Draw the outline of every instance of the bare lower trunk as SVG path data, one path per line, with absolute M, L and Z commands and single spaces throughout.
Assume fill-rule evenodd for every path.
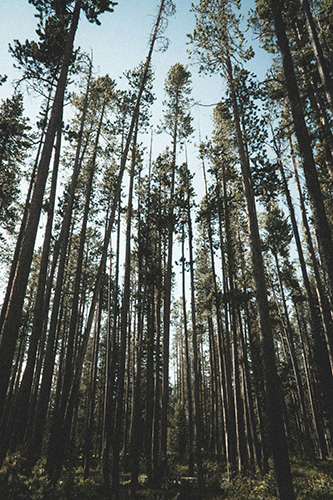
M 76 0 L 72 21 L 67 42 L 65 47 L 63 60 L 46 135 L 34 185 L 27 221 L 22 239 L 21 251 L 18 260 L 17 269 L 13 283 L 6 313 L 2 327 L 0 338 L 0 401 L 3 405 L 16 344 L 27 285 L 38 227 L 47 177 L 50 163 L 55 135 L 59 127 L 62 115 L 63 103 L 68 71 L 73 51 L 74 39 L 78 24 L 81 5 L 81 0 Z
M 262 255 L 257 216 L 250 169 L 245 151 L 240 124 L 240 120 L 231 60 L 227 59 L 228 82 L 231 95 L 233 113 L 238 150 L 242 173 L 243 189 L 245 200 L 251 249 L 251 253 L 258 309 L 259 328 L 264 370 L 266 409 L 269 426 L 270 445 L 272 452 L 278 496 L 279 500 L 291 500 L 295 499 L 292 482 L 287 444 L 283 420 L 283 409 L 281 389 L 278 381 L 271 323 L 268 304 L 264 265 Z
M 312 215 L 313 224 L 315 231 L 320 255 L 324 272 L 326 276 L 331 304 L 333 303 L 333 245 L 331 231 L 326 214 L 312 150 L 310 138 L 305 121 L 302 103 L 300 97 L 295 73 L 287 36 L 282 16 L 280 0 L 271 0 L 270 4 L 273 16 L 276 34 L 281 53 L 287 91 L 292 113 L 294 126 L 304 170 Z

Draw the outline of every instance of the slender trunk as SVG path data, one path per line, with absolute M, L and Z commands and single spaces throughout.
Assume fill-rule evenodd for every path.
M 162 320 L 161 315 L 162 291 L 162 268 L 161 235 L 159 232 L 158 249 L 158 255 L 160 259 L 157 275 L 156 295 L 157 293 L 156 302 L 152 305 L 155 309 L 156 337 L 156 358 L 155 375 L 154 398 L 154 412 L 153 425 L 152 448 L 152 482 L 158 483 L 159 479 L 160 435 L 160 427 L 161 405 L 160 399 L 161 393 L 161 378 L 160 374 L 161 368 L 161 324 Z
M 250 168 L 246 154 L 241 130 L 239 113 L 232 67 L 230 59 L 227 59 L 228 80 L 231 98 L 238 150 L 242 173 L 242 178 L 250 239 L 252 261 L 259 317 L 259 330 L 263 359 L 265 386 L 266 410 L 269 424 L 270 444 L 272 451 L 278 496 L 279 500 L 291 500 L 295 499 L 292 482 L 287 444 L 282 415 L 282 396 L 277 374 L 272 330 L 268 304 L 264 265 L 262 255 L 257 216 L 252 183 Z
M 281 159 L 278 153 L 277 144 L 275 144 L 276 153 L 278 154 L 278 164 L 281 175 L 284 192 L 287 201 L 295 239 L 298 254 L 303 278 L 304 284 L 306 291 L 310 309 L 311 329 L 314 340 L 315 339 L 321 336 L 321 322 L 318 313 L 318 303 L 312 291 L 307 271 L 299 233 L 292 201 Z M 333 360 L 332 356 L 333 344 L 333 334 L 332 325 L 328 314 L 325 311 L 323 318 L 323 323 L 327 344 L 327 349 L 332 368 L 333 370 Z M 293 156 L 292 161 L 295 174 L 297 188 L 301 196 L 299 180 Z M 301 199 L 301 204 L 304 227 L 307 228 L 308 224 L 306 220 L 305 209 Z M 312 251 L 309 253 L 314 256 L 314 252 Z
M 29 443 L 27 465 L 27 470 L 31 470 L 38 458 L 42 443 L 46 421 L 47 413 L 51 390 L 52 380 L 54 369 L 57 346 L 57 332 L 59 328 L 61 315 L 59 313 L 59 309 L 61 312 L 61 304 L 63 296 L 63 285 L 65 282 L 65 272 L 67 257 L 67 252 L 63 251 L 60 259 L 51 315 L 47 340 L 41 385 L 33 425 L 33 431 Z
M 143 336 L 143 305 L 140 290 L 139 295 L 138 315 L 137 326 L 137 341 L 135 346 L 134 344 L 134 352 L 137 352 L 136 361 L 136 370 L 134 370 L 133 379 L 134 388 L 133 389 L 133 401 L 131 425 L 130 438 L 131 481 L 131 490 L 133 497 L 135 494 L 138 486 L 139 460 L 142 442 L 142 432 L 140 431 L 141 407 L 141 388 L 142 376 Z M 132 154 L 132 160 L 130 186 L 133 190 L 134 176 L 134 172 L 136 161 L 136 144 L 138 129 L 138 122 L 137 120 L 134 136 L 134 140 Z M 139 262 L 139 286 L 141 289 L 142 273 L 142 269 Z M 133 365 L 135 360 L 133 352 Z M 131 223 L 130 216 L 128 223 Z M 138 238 L 140 242 L 139 235 Z
M 285 317 L 286 327 L 286 337 L 288 349 L 289 350 L 292 367 L 294 373 L 296 390 L 299 404 L 302 422 L 304 427 L 304 431 L 305 449 L 308 457 L 313 459 L 313 451 L 311 443 L 309 425 L 305 400 L 305 396 L 298 363 L 295 350 L 293 335 L 293 331 L 289 317 L 286 299 L 282 281 L 281 272 L 277 254 L 275 253 L 274 255 L 281 298 Z
M 29 413 L 27 410 L 29 404 L 35 367 L 38 343 L 41 337 L 43 328 L 43 321 L 40 319 L 43 318 L 44 298 L 47 279 L 47 274 L 48 262 L 51 244 L 52 230 L 54 210 L 60 155 L 62 129 L 58 131 L 56 146 L 51 184 L 51 190 L 48 205 L 48 214 L 45 232 L 40 268 L 37 291 L 35 301 L 32 330 L 30 337 L 28 355 L 24 374 L 21 382 L 18 403 L 15 415 L 11 417 L 15 421 L 15 429 L 14 442 L 18 443 L 23 440 L 26 428 Z
M 163 321 L 163 367 L 162 390 L 161 426 L 161 451 L 162 457 L 167 457 L 167 452 L 168 413 L 169 397 L 169 367 L 170 335 L 171 294 L 172 286 L 173 249 L 174 215 L 174 204 L 173 200 L 175 189 L 176 165 L 176 157 L 178 134 L 178 114 L 177 112 L 178 104 L 177 100 L 172 146 L 173 145 L 171 165 L 171 180 L 169 200 L 168 229 L 168 249 L 167 264 L 165 282 L 164 298 Z
M 116 257 L 114 282 L 112 300 L 113 298 L 113 320 L 111 328 L 110 309 L 108 314 L 109 318 L 108 333 L 108 337 L 110 345 L 108 351 L 106 367 L 105 407 L 103 445 L 102 454 L 103 452 L 103 475 L 105 488 L 108 493 L 110 492 L 110 448 L 113 435 L 114 419 L 114 412 L 115 403 L 114 399 L 116 366 L 118 358 L 118 337 L 117 333 L 118 329 L 119 307 L 119 274 L 120 252 L 121 204 L 121 197 L 119 200 L 117 230 Z
M 333 112 L 333 82 L 329 70 L 329 66 L 324 56 L 323 52 L 316 29 L 313 17 L 312 16 L 308 0 L 299 0 L 299 4 L 303 10 L 305 18 L 305 24 L 307 29 L 313 52 L 315 56 L 317 63 L 318 70 L 320 77 L 325 93 L 327 101 L 330 107 L 332 114 Z
M 73 300 L 71 306 L 71 318 L 66 349 L 66 353 L 63 380 L 58 411 L 54 412 L 53 420 L 49 442 L 48 460 L 47 467 L 48 472 L 51 478 L 57 464 L 58 446 L 61 441 L 59 437 L 60 431 L 65 413 L 71 385 L 73 373 L 74 357 L 74 343 L 75 337 L 78 331 L 79 307 L 79 302 L 84 253 L 84 249 L 86 240 L 86 232 L 93 185 L 93 180 L 95 172 L 97 153 L 104 113 L 104 105 L 103 105 L 100 116 L 92 157 L 89 162 L 87 183 L 85 197 L 85 203 L 81 229 L 78 252 L 76 262 L 76 268 L 73 295 Z
M 193 242 L 193 231 L 192 229 L 190 191 L 189 180 L 187 180 L 187 220 L 188 228 L 190 273 L 191 291 L 191 308 L 192 330 L 193 358 L 194 390 L 194 399 L 195 405 L 194 410 L 196 434 L 196 458 L 198 479 L 198 483 L 200 498 L 204 498 L 204 488 L 203 461 L 202 452 L 204 443 L 203 438 L 203 419 L 200 398 L 201 372 L 200 359 L 198 355 L 197 325 L 195 303 L 195 292 L 194 269 Z M 187 170 L 187 178 L 188 176 L 188 168 Z
M 41 132 L 38 148 L 31 175 L 28 191 L 26 197 L 20 228 L 12 261 L 9 278 L 7 285 L 5 297 L 2 306 L 0 320 L 0 332 L 2 329 L 3 323 L 6 313 L 13 283 L 18 262 L 18 258 L 20 253 L 22 240 L 29 210 L 31 196 L 33 189 L 38 165 L 44 141 L 45 131 L 45 125 Z M 46 125 L 50 106 L 51 99 L 51 95 L 49 95 L 47 101 L 46 109 L 44 115 L 44 122 Z
M 140 198 L 139 211 L 139 221 L 138 238 L 142 245 L 142 250 L 139 261 L 139 270 L 142 265 L 141 262 L 144 258 L 144 296 L 140 306 L 142 319 L 142 323 L 145 304 L 147 303 L 147 333 L 146 337 L 147 347 L 146 404 L 145 433 L 144 445 L 147 464 L 147 473 L 150 478 L 152 469 L 152 449 L 153 427 L 154 405 L 154 345 L 155 323 L 154 290 L 151 255 L 153 243 L 151 235 L 151 178 L 152 162 L 153 130 L 151 130 L 151 136 L 149 158 L 148 187 L 147 200 L 147 210 L 146 223 L 142 224 L 141 213 L 142 201 Z
M 218 354 L 220 378 L 220 384 L 222 405 L 223 419 L 227 474 L 229 479 L 233 476 L 236 470 L 237 439 L 236 432 L 236 426 L 234 402 L 232 394 L 232 381 L 230 353 L 229 326 L 226 313 L 226 330 L 224 339 L 222 328 L 222 321 L 220 307 L 221 307 L 215 269 L 214 250 L 210 214 L 208 214 L 207 224 L 208 238 L 212 272 L 212 276 L 214 291 L 217 324 L 218 338 Z M 203 168 L 206 198 L 207 196 L 207 185 L 205 167 L 203 162 Z
M 182 233 L 182 299 L 184 326 L 185 357 L 186 361 L 186 385 L 187 399 L 188 417 L 189 439 L 189 476 L 193 476 L 194 472 L 193 442 L 194 441 L 193 422 L 193 412 L 192 389 L 191 370 L 189 350 L 189 344 L 188 333 L 187 320 L 186 297 L 185 268 L 185 248 L 184 250 L 185 242 L 184 226 L 183 224 Z
M 245 448 L 245 440 L 244 417 L 241 401 L 241 394 L 239 366 L 239 344 L 238 340 L 239 334 L 239 328 L 236 308 L 234 298 L 236 290 L 234 281 L 235 271 L 234 252 L 232 242 L 228 197 L 226 181 L 226 175 L 224 162 L 222 168 L 223 204 L 225 223 L 227 258 L 227 267 L 230 289 L 224 291 L 229 293 L 230 300 L 229 302 L 232 337 L 232 365 L 233 377 L 234 397 L 235 417 L 238 453 L 238 467 L 239 473 L 247 464 L 247 458 Z
M 246 410 L 247 420 L 247 430 L 249 454 L 252 460 L 252 467 L 254 471 L 259 464 L 259 459 L 260 455 L 258 437 L 256 429 L 256 422 L 251 382 L 249 362 L 246 344 L 244 337 L 244 329 L 242 325 L 242 321 L 240 308 L 238 308 L 238 312 L 240 329 L 239 335 L 240 341 L 241 363 L 243 375 L 244 399 L 244 406 Z
M 333 367 L 332 360 L 332 356 L 329 350 L 332 343 L 332 326 L 330 312 L 330 307 L 323 286 L 313 245 L 303 197 L 293 152 L 292 144 L 289 137 L 289 142 L 291 149 L 291 155 L 296 183 L 301 209 L 303 225 L 305 232 L 308 249 L 310 256 L 315 279 L 318 300 L 323 321 L 325 340 L 320 334 L 320 330 L 316 330 L 316 334 L 313 338 L 314 344 L 314 350 L 315 364 L 319 379 L 318 390 L 318 394 L 321 394 L 321 404 L 325 410 L 331 434 L 333 430 L 333 422 L 332 418 L 333 412 L 333 382 L 332 373 Z
M 94 416 L 96 395 L 97 375 L 98 356 L 99 346 L 99 342 L 101 326 L 101 319 L 103 296 L 102 290 L 99 301 L 98 316 L 96 319 L 95 329 L 93 339 L 91 368 L 89 385 L 88 402 L 89 400 L 85 440 L 84 459 L 84 479 L 88 478 L 90 474 L 91 454 L 91 449 L 93 432 L 94 422 Z
M 207 319 L 208 323 L 209 341 L 210 363 L 210 374 L 211 396 L 211 411 L 210 444 L 209 449 L 211 454 L 217 458 L 219 457 L 220 453 L 219 419 L 218 415 L 219 411 L 218 396 L 218 373 L 217 364 L 216 343 L 214 337 L 213 324 L 212 319 L 209 315 Z
M 318 406 L 319 398 L 316 386 L 316 381 L 314 381 L 310 371 L 311 363 L 309 360 L 309 354 L 310 352 L 308 335 L 305 323 L 302 319 L 299 310 L 299 304 L 295 303 L 295 308 L 298 326 L 299 339 L 302 347 L 303 361 L 310 406 L 314 432 L 313 442 L 317 444 L 320 458 L 323 459 L 328 456 L 328 449 L 324 433 L 324 426 L 321 412 Z
M 331 309 L 327 295 L 325 292 L 320 273 L 316 255 L 311 236 L 311 233 L 307 216 L 306 209 L 298 174 L 292 142 L 289 135 L 289 144 L 293 168 L 302 216 L 302 220 L 305 232 L 307 245 L 310 256 L 316 284 L 319 305 L 322 317 L 326 344 L 325 346 L 319 334 L 315 335 L 314 340 L 318 350 L 318 357 L 317 361 L 320 363 L 318 367 L 327 365 L 327 359 L 330 364 L 330 375 L 328 370 L 322 382 L 326 379 L 325 384 L 331 384 L 333 390 L 333 382 L 332 378 L 333 370 L 333 330 L 332 317 L 330 313 Z
M 280 0 L 271 0 L 270 4 L 273 16 L 276 34 L 281 53 L 287 91 L 291 108 L 295 130 L 304 171 L 308 191 L 313 223 L 317 239 L 319 252 L 328 284 L 328 288 L 331 304 L 333 301 L 333 245 L 330 227 L 327 219 L 320 186 L 314 160 L 310 137 L 306 126 L 302 104 L 300 97 L 295 73 L 284 23 L 282 16 Z
M 39 222 L 45 188 L 52 152 L 55 135 L 59 127 L 62 115 L 64 96 L 69 66 L 73 52 L 74 39 L 78 24 L 81 5 L 81 0 L 76 0 L 71 24 L 66 44 L 61 68 L 49 122 L 34 185 L 29 212 L 22 240 L 21 250 L 8 304 L 8 306 L 2 327 L 0 338 L 0 402 L 4 402 L 13 358 L 16 344 L 27 285 Z
M 124 396 L 125 374 L 126 350 L 126 341 L 129 322 L 130 292 L 131 260 L 131 226 L 133 207 L 132 209 L 134 182 L 136 143 L 136 138 L 138 130 L 138 118 L 135 125 L 135 131 L 133 139 L 133 151 L 130 176 L 130 181 L 128 197 L 126 233 L 125 254 L 125 270 L 123 286 L 123 291 L 121 312 L 120 341 L 117 388 L 117 403 L 114 438 L 113 445 L 112 470 L 111 498 L 119 499 L 119 485 L 120 455 L 122 439 L 123 425 L 123 414 Z M 136 471 L 133 470 L 132 482 L 133 482 L 132 488 L 136 485 L 133 481 Z
M 287 181 L 279 153 L 278 156 L 278 163 L 282 179 L 282 183 L 288 206 L 299 259 L 302 273 L 304 285 L 306 292 L 309 306 L 310 318 L 310 327 L 313 340 L 314 338 L 315 345 L 322 345 L 324 341 L 320 340 L 322 327 L 318 309 L 319 309 L 317 300 L 312 291 L 309 279 L 302 247 L 300 237 L 293 205 Z M 317 430 L 318 441 L 321 457 L 327 456 L 327 449 L 321 426 L 318 427 L 317 423 L 318 417 L 314 419 Z M 324 325 L 326 329 L 331 327 L 329 321 L 328 324 L 324 320 Z M 310 391 L 308 396 L 311 397 Z M 277 148 L 275 153 L 278 153 Z
M 312 110 L 321 140 L 322 144 L 321 145 L 325 152 L 325 162 L 328 174 L 333 181 L 333 136 L 331 127 L 327 112 L 321 95 L 316 87 L 310 74 L 309 68 L 303 66 L 303 77 L 306 88 L 306 94 L 311 104 Z

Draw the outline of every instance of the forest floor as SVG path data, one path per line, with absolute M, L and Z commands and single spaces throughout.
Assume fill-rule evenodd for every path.
M 30 478 L 25 476 L 22 470 L 22 463 L 18 456 L 13 456 L 7 459 L 0 471 L 0 500 L 109 500 L 105 493 L 101 471 L 99 469 L 93 470 L 90 477 L 84 481 L 82 467 L 70 470 L 64 470 L 61 479 L 54 489 L 48 480 L 43 461 L 38 462 Z M 218 465 L 208 461 L 205 465 L 205 500 L 276 500 L 274 476 L 272 471 L 263 478 L 240 475 L 229 482 Z M 292 472 L 295 491 L 297 500 L 333 500 L 333 459 L 323 461 L 317 461 L 315 465 L 294 460 L 292 464 Z M 175 466 L 160 488 L 151 488 L 147 482 L 147 476 L 143 475 L 139 476 L 139 487 L 135 499 L 140 500 L 200 500 L 196 479 L 184 476 L 184 468 Z M 120 500 L 128 500 L 133 499 L 130 490 L 130 475 L 124 473 L 121 477 L 120 494 Z

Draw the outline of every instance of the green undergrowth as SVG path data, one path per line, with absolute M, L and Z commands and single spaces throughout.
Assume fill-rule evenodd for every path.
M 104 489 L 101 469 L 92 470 L 91 475 L 88 479 L 83 479 L 83 470 L 81 466 L 71 470 L 64 468 L 61 478 L 56 487 L 52 487 L 45 470 L 45 461 L 41 460 L 37 463 L 29 477 L 24 474 L 24 462 L 19 455 L 14 455 L 7 458 L 0 471 L 0 500 L 108 500 Z M 220 464 L 208 461 L 204 464 L 205 474 L 205 500 L 276 500 L 274 475 L 272 471 L 263 477 L 246 475 L 239 475 L 229 482 Z M 153 488 L 145 474 L 139 476 L 139 486 L 136 498 L 144 500 L 199 500 L 197 484 L 195 478 L 188 478 L 187 468 L 176 464 L 171 456 L 168 465 L 164 470 L 163 479 L 163 484 Z M 333 500 L 333 460 L 318 461 L 315 465 L 295 460 L 292 464 L 292 472 L 295 491 L 297 500 Z M 130 487 L 130 474 L 121 475 L 120 500 L 126 500 L 131 498 Z

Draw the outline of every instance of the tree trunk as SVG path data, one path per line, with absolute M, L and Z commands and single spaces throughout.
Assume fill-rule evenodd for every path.
M 306 26 L 311 44 L 317 63 L 318 70 L 325 93 L 327 101 L 330 107 L 332 114 L 333 112 L 333 82 L 329 71 L 329 67 L 323 53 L 316 29 L 313 17 L 312 16 L 308 0 L 299 0 L 299 3 L 304 13 Z
M 125 255 L 125 269 L 121 313 L 120 336 L 119 362 L 118 367 L 117 392 L 117 404 L 113 447 L 112 468 L 112 473 L 111 496 L 118 500 L 119 496 L 119 483 L 120 455 L 122 439 L 123 425 L 123 416 L 124 394 L 125 377 L 126 345 L 127 332 L 129 321 L 128 321 L 130 301 L 130 287 L 131 265 L 131 228 L 132 214 L 133 210 L 132 206 L 134 183 L 134 178 L 136 154 L 136 138 L 138 130 L 138 116 L 137 118 L 133 140 L 133 148 L 130 177 L 130 181 L 128 197 L 126 234 Z
M 31 195 L 34 185 L 38 165 L 41 151 L 44 142 L 45 130 L 45 125 L 41 132 L 37 153 L 30 179 L 29 187 L 27 192 L 23 214 L 19 232 L 16 243 L 15 251 L 13 256 L 9 278 L 7 285 L 5 297 L 1 308 L 0 325 L 0 332 L 2 329 L 3 323 L 6 313 L 13 283 L 20 253 L 22 240 L 29 210 Z M 44 115 L 44 122 L 46 125 L 50 106 L 51 96 L 50 94 L 47 100 L 46 109 Z
M 99 343 L 101 324 L 101 319 L 103 296 L 102 298 L 103 293 L 101 290 L 101 296 L 99 301 L 98 316 L 96 321 L 93 339 L 91 370 L 90 375 L 88 399 L 89 403 L 88 410 L 86 432 L 85 438 L 84 461 L 84 479 L 88 478 L 90 474 L 91 454 L 92 439 L 94 423 L 94 417 L 96 394 L 97 377 L 98 359 Z
M 287 202 L 295 240 L 305 288 L 309 305 L 310 317 L 310 326 L 313 339 L 316 339 L 320 334 L 322 328 L 320 318 L 318 312 L 318 304 L 312 292 L 306 266 L 302 247 L 293 205 L 286 177 L 284 171 L 280 156 L 278 154 L 278 163 L 281 175 L 283 188 Z M 317 417 L 314 421 L 318 437 L 318 441 L 321 457 L 324 458 L 327 454 L 327 449 L 321 427 L 321 425 L 319 430 L 317 423 Z M 309 396 L 311 399 L 311 392 L 309 392 Z M 318 339 L 314 342 L 318 343 Z M 278 153 L 277 149 L 275 153 Z M 309 389 L 309 383 L 308 385 L 308 391 Z
M 168 413 L 169 397 L 169 367 L 170 335 L 171 294 L 172 286 L 173 247 L 174 217 L 174 207 L 173 200 L 175 189 L 176 165 L 176 157 L 178 134 L 178 117 L 176 114 L 173 135 L 171 169 L 171 181 L 169 199 L 168 228 L 168 251 L 164 293 L 163 324 L 163 366 L 162 389 L 161 425 L 161 453 L 163 458 L 166 458 L 167 454 Z
M 242 174 L 243 189 L 245 199 L 249 233 L 250 237 L 251 253 L 259 317 L 259 329 L 263 360 L 265 385 L 266 410 L 269 424 L 270 445 L 272 451 L 278 496 L 279 500 L 294 500 L 294 496 L 286 438 L 283 421 L 283 410 L 281 390 L 277 376 L 273 337 L 267 295 L 265 272 L 261 250 L 261 245 L 250 168 L 245 151 L 241 129 L 235 85 L 231 62 L 229 58 L 227 62 L 228 82 L 231 95 L 233 113 L 237 144 Z
M 289 144 L 293 168 L 296 184 L 301 210 L 307 245 L 310 256 L 316 284 L 318 300 L 322 317 L 326 344 L 325 346 L 319 334 L 320 330 L 317 330 L 318 334 L 314 338 L 316 347 L 318 350 L 318 367 L 327 365 L 327 358 L 330 365 L 330 369 L 323 378 L 322 382 L 327 379 L 325 383 L 331 384 L 333 390 L 333 382 L 332 378 L 333 370 L 333 330 L 332 317 L 330 313 L 331 309 L 329 301 L 323 285 L 313 244 L 303 196 L 298 174 L 291 137 L 289 135 Z
M 204 498 L 204 487 L 203 464 L 203 460 L 202 456 L 204 443 L 203 440 L 203 424 L 202 411 L 200 399 L 201 374 L 200 359 L 198 355 L 197 327 L 195 303 L 195 292 L 194 269 L 193 244 L 193 231 L 192 229 L 190 192 L 189 179 L 187 179 L 187 220 L 188 228 L 190 273 L 191 291 L 191 308 L 192 330 L 193 358 L 194 391 L 194 409 L 196 436 L 196 458 L 198 479 L 198 483 L 200 498 Z M 187 178 L 190 176 L 187 168 Z
M 65 46 L 63 59 L 47 131 L 34 185 L 27 221 L 22 239 L 21 251 L 18 259 L 18 263 L 9 301 L 0 336 L 0 400 L 3 404 L 7 389 L 11 366 L 14 354 L 30 269 L 42 205 L 45 188 L 53 147 L 55 135 L 59 127 L 62 115 L 64 96 L 68 71 L 73 51 L 74 39 L 78 24 L 81 5 L 81 0 L 76 1 L 67 41 Z
M 185 266 L 185 248 L 184 250 L 185 243 L 184 224 L 183 222 L 182 233 L 182 302 L 183 310 L 184 332 L 185 351 L 186 367 L 186 381 L 187 403 L 188 412 L 189 444 L 189 476 L 193 476 L 194 472 L 193 442 L 194 440 L 193 417 L 192 385 L 191 368 L 189 350 L 189 345 L 187 321 L 186 296 Z
M 208 237 L 210 254 L 215 303 L 218 339 L 218 355 L 220 378 L 220 384 L 222 407 L 226 459 L 227 473 L 229 480 L 235 473 L 237 468 L 236 463 L 237 445 L 236 426 L 234 400 L 232 393 L 232 381 L 230 351 L 229 326 L 226 313 L 226 326 L 225 339 L 223 335 L 221 314 L 220 307 L 221 307 L 215 269 L 214 250 L 210 213 L 208 213 L 207 224 Z M 206 198 L 208 193 L 205 168 L 205 166 L 203 162 L 203 168 Z M 224 284 L 227 282 L 224 279 Z
M 108 493 L 110 492 L 110 473 L 109 469 L 110 463 L 110 448 L 113 435 L 114 419 L 114 412 L 115 403 L 114 399 L 116 366 L 118 358 L 118 341 L 117 337 L 119 310 L 119 271 L 120 249 L 121 207 L 121 196 L 119 202 L 118 212 L 117 235 L 115 273 L 112 299 L 113 305 L 113 319 L 111 327 L 111 310 L 110 312 L 111 302 L 110 291 L 109 289 L 108 334 L 108 344 L 106 360 L 106 374 L 104 408 L 104 425 L 102 455 L 103 453 L 103 475 L 105 488 Z M 110 266 L 110 283 L 111 281 L 111 264 Z
M 305 121 L 301 100 L 299 94 L 298 87 L 288 41 L 282 16 L 280 0 L 271 0 L 270 4 L 273 16 L 276 34 L 281 53 L 287 91 L 291 108 L 295 130 L 307 185 L 312 216 L 313 224 L 315 231 L 323 268 L 327 278 L 329 292 L 331 303 L 333 302 L 333 245 L 331 231 L 326 215 L 311 146 L 311 142 Z
M 104 104 L 101 111 L 94 147 L 90 161 L 89 160 L 88 176 L 85 197 L 85 202 L 77 257 L 73 295 L 73 300 L 71 306 L 71 317 L 67 342 L 65 363 L 60 401 L 58 411 L 54 412 L 53 420 L 49 442 L 48 460 L 47 467 L 49 476 L 52 477 L 54 471 L 57 466 L 57 452 L 58 444 L 62 441 L 59 437 L 60 431 L 64 417 L 72 381 L 74 358 L 74 341 L 78 331 L 79 306 L 79 302 L 81 283 L 81 279 L 86 238 L 86 232 L 92 192 L 94 173 L 95 175 L 97 153 L 104 113 Z
M 294 374 L 295 380 L 296 392 L 300 409 L 301 419 L 304 429 L 304 445 L 307 456 L 311 459 L 313 459 L 313 451 L 311 443 L 309 425 L 304 391 L 299 368 L 298 361 L 296 355 L 293 335 L 293 331 L 289 317 L 286 299 L 283 286 L 279 262 L 276 252 L 274 255 L 280 292 L 285 318 L 286 326 L 285 330 L 288 349 L 290 354 L 291 363 Z
M 54 210 L 60 155 L 62 130 L 58 130 L 51 185 L 50 197 L 48 203 L 48 213 L 41 259 L 37 290 L 35 300 L 32 329 L 29 346 L 26 364 L 19 391 L 17 405 L 14 413 L 11 418 L 15 425 L 12 443 L 12 447 L 15 449 L 17 444 L 23 441 L 29 413 L 27 409 L 29 405 L 36 360 L 37 347 L 43 331 L 43 321 L 40 319 L 43 318 L 44 299 L 47 276 L 48 263 L 51 244 L 52 230 Z

